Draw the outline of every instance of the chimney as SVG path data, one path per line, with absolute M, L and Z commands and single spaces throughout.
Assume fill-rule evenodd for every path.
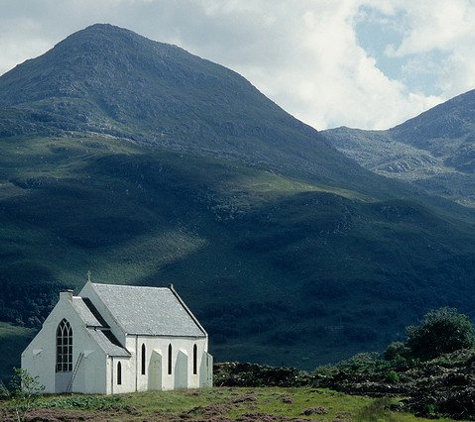
M 68 289 L 60 291 L 60 300 L 64 300 L 65 299 L 71 301 L 73 296 L 73 290 Z

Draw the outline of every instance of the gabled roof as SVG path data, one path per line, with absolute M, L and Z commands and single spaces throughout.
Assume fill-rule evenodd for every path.
M 104 284 L 90 283 L 90 285 L 107 308 L 111 315 L 128 335 L 145 335 L 175 337 L 203 337 L 207 334 L 190 311 L 172 288 Z
M 75 310 L 87 327 L 93 327 L 110 328 L 105 325 L 96 317 L 87 304 L 86 301 L 82 297 L 74 296 L 72 298 L 72 305 Z
M 109 327 L 102 318 L 89 300 L 74 295 L 71 302 L 73 307 L 86 326 L 90 335 L 91 335 L 102 350 L 109 356 L 124 357 L 130 357 L 130 353 L 124 348 L 120 344 L 111 331 Z
M 121 346 L 110 330 L 98 330 L 89 328 L 88 331 L 91 336 L 97 343 L 106 354 L 110 356 L 119 357 L 130 357 L 131 353 Z

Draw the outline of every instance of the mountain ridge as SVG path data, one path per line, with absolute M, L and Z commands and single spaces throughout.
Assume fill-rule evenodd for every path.
M 382 131 L 367 131 L 342 127 L 325 131 L 322 134 L 338 149 L 367 169 L 390 178 L 407 181 L 433 195 L 437 195 L 472 208 L 475 206 L 475 192 L 473 188 L 475 181 L 475 89 L 455 97 L 393 128 Z

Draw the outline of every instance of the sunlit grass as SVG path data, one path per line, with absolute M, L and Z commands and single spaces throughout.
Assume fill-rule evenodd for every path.
M 87 417 L 88 413 L 94 411 L 95 417 L 100 418 L 100 412 L 108 412 L 117 421 L 127 420 L 132 421 L 150 418 L 157 420 L 173 420 L 177 419 L 196 420 L 225 419 L 236 420 L 247 416 L 256 420 L 265 420 L 266 417 L 298 418 L 320 421 L 398 421 L 406 422 L 417 421 L 423 422 L 429 419 L 418 418 L 411 414 L 391 411 L 389 405 L 398 403 L 398 399 L 351 396 L 329 390 L 305 388 L 223 388 L 216 387 L 197 390 L 162 391 L 126 394 L 114 396 L 92 396 L 88 395 L 56 396 L 45 397 L 39 400 L 36 407 L 52 409 L 73 409 L 82 412 L 75 415 Z M 443 422 L 448 420 L 439 419 Z

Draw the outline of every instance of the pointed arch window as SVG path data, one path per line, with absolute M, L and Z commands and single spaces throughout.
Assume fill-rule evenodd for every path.
M 118 362 L 117 365 L 117 385 L 121 385 L 122 383 L 122 373 L 121 362 Z
M 168 349 L 168 374 L 171 375 L 172 373 L 172 369 L 173 365 L 172 360 L 172 355 L 173 353 L 172 346 L 173 345 L 169 344 Z
M 56 332 L 56 372 L 67 372 L 72 371 L 73 345 L 73 332 L 72 328 L 67 320 L 63 319 L 58 326 Z
M 144 375 L 145 375 L 146 371 L 146 348 L 145 344 L 142 344 L 141 353 L 141 374 Z
M 196 375 L 197 373 L 197 361 L 198 355 L 197 357 L 198 351 L 198 349 L 196 344 L 194 344 L 193 349 L 193 374 Z

